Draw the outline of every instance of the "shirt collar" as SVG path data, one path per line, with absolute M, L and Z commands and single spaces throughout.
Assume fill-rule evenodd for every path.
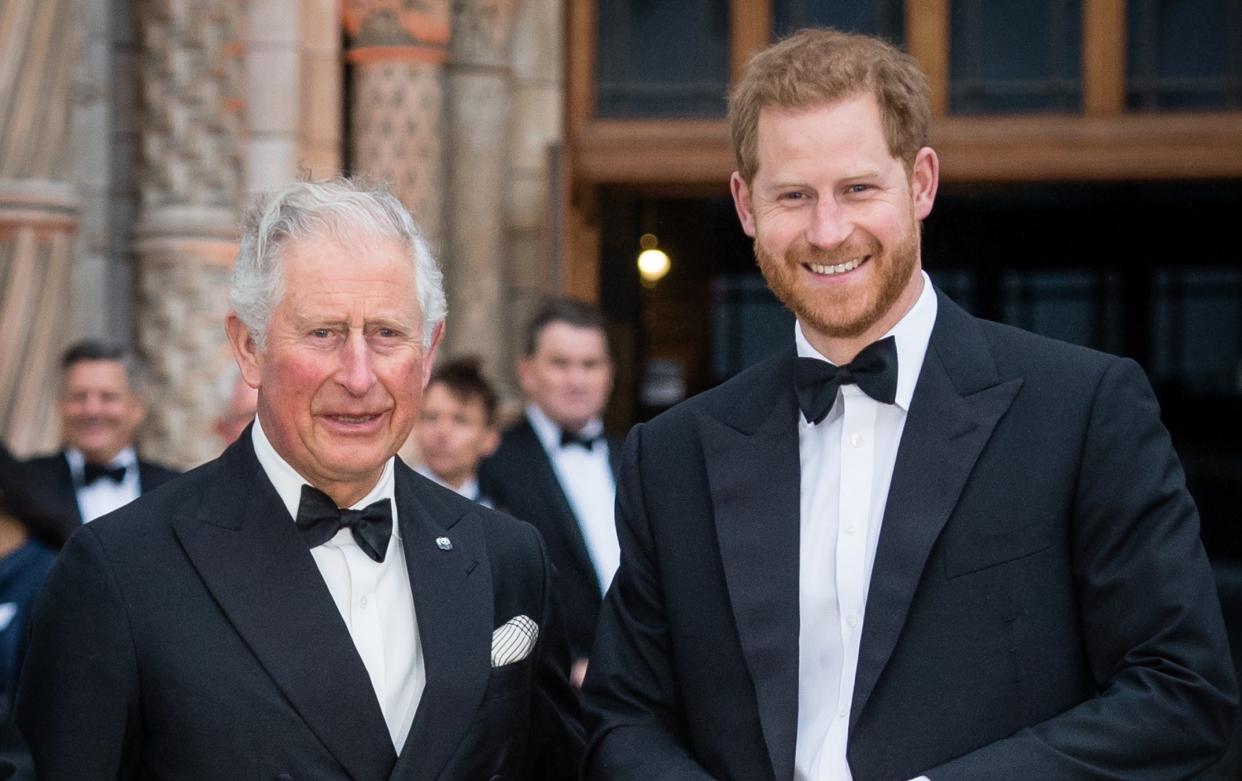
M 126 446 L 110 461 L 105 466 L 111 468 L 124 467 L 128 470 L 137 465 L 137 458 L 135 449 L 131 446 Z M 85 457 L 81 451 L 73 447 L 66 447 L 65 456 L 72 474 L 76 477 L 81 477 L 84 471 Z
M 909 409 L 935 321 L 938 308 L 934 287 L 925 271 L 920 271 L 923 283 L 922 291 L 912 308 L 883 337 L 894 336 L 898 358 L 898 377 L 895 404 L 905 411 Z M 798 356 L 828 360 L 811 345 L 805 336 L 799 321 L 795 323 L 795 341 Z
M 547 416 L 545 412 L 535 404 L 531 403 L 526 406 L 526 416 L 540 441 L 548 453 L 554 453 L 560 448 L 561 436 L 561 428 Z M 578 433 L 585 438 L 593 438 L 599 436 L 603 433 L 603 423 L 601 418 L 596 417 L 586 423 Z
M 252 441 L 257 459 L 289 513 L 291 519 L 296 519 L 301 496 L 301 489 L 304 484 L 310 484 L 272 446 L 256 416 L 252 430 Z M 389 499 L 396 519 L 396 506 L 394 488 L 394 459 L 389 457 L 375 486 L 361 499 L 352 505 L 350 509 L 360 509 L 383 499 Z M 398 523 L 393 523 L 393 534 L 400 538 Z
M 472 476 L 466 479 L 459 488 L 454 488 L 434 473 L 425 465 L 421 465 L 416 467 L 415 471 L 440 486 L 449 489 L 466 498 L 476 501 L 479 497 L 479 485 L 476 476 Z

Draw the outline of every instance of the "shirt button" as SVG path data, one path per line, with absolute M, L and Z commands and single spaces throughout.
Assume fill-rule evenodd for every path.
M 360 598 L 360 606 L 364 608 L 366 608 L 368 604 L 368 597 L 364 596 Z
M 845 533 L 851 535 L 856 531 L 856 527 L 853 523 L 848 523 L 845 527 Z
M 846 618 L 847 625 L 851 628 L 855 628 L 858 626 L 859 620 L 856 615 L 851 614 Z
M 849 710 L 843 706 L 838 709 L 837 714 L 839 718 L 845 718 Z
M 863 435 L 858 433 L 854 433 L 850 435 L 849 440 L 851 446 L 856 448 L 861 446 L 863 443 Z

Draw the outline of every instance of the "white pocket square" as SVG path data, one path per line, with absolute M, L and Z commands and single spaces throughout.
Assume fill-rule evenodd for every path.
M 493 631 L 491 651 L 491 666 L 495 668 L 514 663 L 529 656 L 535 645 L 538 635 L 538 625 L 526 615 L 517 615 Z

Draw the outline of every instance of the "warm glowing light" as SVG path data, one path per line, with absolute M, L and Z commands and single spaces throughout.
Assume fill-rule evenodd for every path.
M 668 255 L 663 251 L 653 247 L 642 251 L 638 256 L 637 263 L 640 275 L 644 283 L 652 285 L 662 279 L 669 271 L 671 267 L 671 261 Z

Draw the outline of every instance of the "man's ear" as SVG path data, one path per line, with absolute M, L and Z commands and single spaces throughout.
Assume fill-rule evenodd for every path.
M 533 373 L 533 364 L 534 356 L 521 356 L 516 365 L 516 372 L 520 387 L 522 388 L 524 395 L 528 398 L 533 395 L 535 381 Z
M 919 220 L 924 219 L 931 213 L 938 187 L 939 164 L 937 155 L 931 147 L 923 147 L 917 154 L 910 172 L 911 196 L 915 218 Z
M 441 321 L 436 326 L 433 332 L 431 343 L 424 354 L 421 368 L 422 372 L 421 384 L 424 391 L 429 383 L 434 364 L 435 356 L 444 336 L 445 330 L 445 322 Z
M 132 416 L 132 425 L 136 427 L 142 424 L 145 419 L 147 412 L 147 406 L 145 393 L 136 393 L 131 390 L 132 400 L 131 410 Z
M 491 456 L 499 446 L 501 439 L 500 433 L 495 426 L 489 426 L 486 435 L 483 439 L 480 446 L 479 452 L 480 460 Z
M 258 351 L 257 346 L 249 330 L 234 312 L 230 312 L 226 319 L 226 333 L 235 359 L 245 382 L 254 389 L 260 386 L 262 356 Z
M 738 172 L 734 170 L 730 179 L 730 187 L 736 211 L 742 228 L 745 234 L 751 238 L 755 238 L 755 223 L 751 200 L 750 188 Z

